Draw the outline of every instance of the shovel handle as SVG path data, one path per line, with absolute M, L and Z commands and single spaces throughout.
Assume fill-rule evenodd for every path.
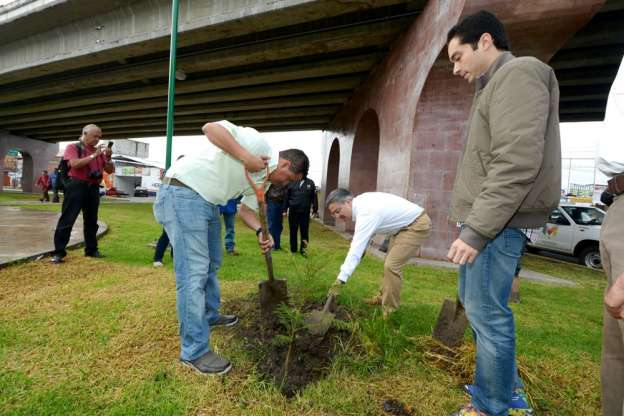
M 266 169 L 266 176 L 264 181 L 261 186 L 257 186 L 255 182 L 248 171 L 245 168 L 245 175 L 250 185 L 255 192 L 258 204 L 258 213 L 261 226 L 261 231 L 264 238 L 265 238 L 269 235 L 268 230 L 266 216 L 265 191 L 265 186 L 268 181 L 269 173 L 269 168 L 267 164 Z M 273 266 L 271 252 L 269 251 L 264 254 L 267 266 L 268 278 L 269 282 L 274 280 Z
M 333 294 L 329 294 L 327 298 L 323 308 L 323 313 L 325 313 L 329 312 L 332 305 L 334 301 L 335 297 L 335 295 Z

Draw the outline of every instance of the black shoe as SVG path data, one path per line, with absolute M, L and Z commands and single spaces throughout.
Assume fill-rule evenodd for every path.
M 85 257 L 99 258 L 103 258 L 106 256 L 103 254 L 98 250 L 94 251 L 96 252 L 89 253 L 85 253 Z
M 180 360 L 182 364 L 194 370 L 203 375 L 222 375 L 228 373 L 232 367 L 231 363 L 227 360 L 210 351 L 195 360 Z
M 305 250 L 301 249 L 303 250 L 300 250 L 301 257 L 302 255 L 305 258 L 307 258 L 307 254 Z
M 235 325 L 238 321 L 238 317 L 235 315 L 228 315 L 220 314 L 216 319 L 208 324 L 212 327 L 220 326 L 229 327 Z
M 63 262 L 64 262 L 63 257 L 64 256 L 59 255 L 55 255 L 51 258 L 50 262 L 54 264 L 59 264 Z

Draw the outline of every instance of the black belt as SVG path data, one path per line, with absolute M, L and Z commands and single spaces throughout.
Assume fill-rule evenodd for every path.
M 169 177 L 165 177 L 162 182 L 164 184 L 174 186 L 189 188 L 190 189 L 187 185 L 175 178 Z

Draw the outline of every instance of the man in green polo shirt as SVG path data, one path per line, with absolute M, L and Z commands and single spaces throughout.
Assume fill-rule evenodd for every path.
M 217 272 L 222 260 L 221 226 L 218 205 L 224 204 L 230 199 L 242 196 L 239 214 L 244 223 L 256 232 L 261 249 L 266 252 L 271 249 L 273 243 L 270 236 L 263 236 L 260 230 L 260 223 L 254 211 L 259 208 L 256 197 L 244 174 L 247 169 L 256 183 L 261 184 L 266 177 L 266 166 L 270 167 L 268 181 L 279 186 L 302 179 L 308 171 L 310 161 L 302 150 L 292 149 L 281 151 L 277 160 L 271 158 L 272 150 L 266 140 L 255 129 L 237 126 L 227 121 L 206 124 L 201 130 L 216 149 L 201 151 L 189 154 L 175 162 L 167 172 L 154 204 L 154 214 L 158 222 L 162 224 L 170 238 L 174 253 L 174 269 L 176 277 L 176 295 L 181 343 L 180 361 L 202 374 L 226 374 L 231 368 L 230 362 L 211 351 L 209 343 L 210 328 L 216 326 L 232 326 L 239 320 L 236 316 L 219 314 L 220 292 Z

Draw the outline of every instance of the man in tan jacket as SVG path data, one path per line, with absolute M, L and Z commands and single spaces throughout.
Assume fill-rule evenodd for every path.
M 559 97 L 558 84 L 552 69 L 535 58 L 529 57 L 516 58 L 510 53 L 504 26 L 492 13 L 482 11 L 466 17 L 448 32 L 448 53 L 455 74 L 476 86 L 464 151 L 459 163 L 451 201 L 451 220 L 463 223 L 459 237 L 450 248 L 447 258 L 460 265 L 459 296 L 472 326 L 477 348 L 475 380 L 465 388 L 472 396 L 471 403 L 460 409 L 458 416 L 506 416 L 512 407 L 516 413 L 531 414 L 516 368 L 514 318 L 508 303 L 514 273 L 526 241 L 522 229 L 542 226 L 559 199 L 561 170 L 558 110 Z
M 621 126 L 623 126 L 618 109 L 624 102 L 624 78 L 624 64 L 621 64 L 615 81 L 610 92 L 604 121 L 606 134 L 601 137 L 598 150 L 597 167 L 603 174 L 609 177 L 607 192 L 612 196 L 606 216 L 601 228 L 600 247 L 602 263 L 608 282 L 609 289 L 605 297 L 605 308 L 603 322 L 603 337 L 601 375 L 603 416 L 622 416 L 624 412 L 624 323 L 622 319 L 624 315 L 624 237 L 624 167 L 624 156 L 621 150 Z

